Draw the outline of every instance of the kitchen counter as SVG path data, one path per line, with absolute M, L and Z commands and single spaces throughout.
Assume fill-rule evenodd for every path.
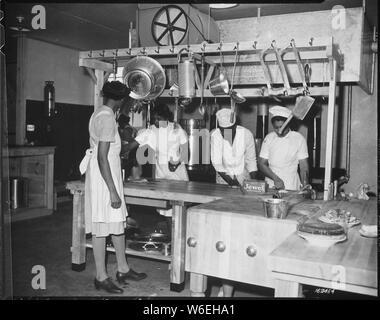
M 296 297 L 301 295 L 302 284 L 305 284 L 375 296 L 378 294 L 377 281 L 377 253 L 378 249 L 377 238 L 365 238 L 359 234 L 360 225 L 349 228 L 346 241 L 334 245 L 329 248 L 314 247 L 294 233 L 270 254 L 270 268 L 273 276 L 276 280 L 275 291 L 275 296 L 282 297 Z M 377 201 L 350 200 L 352 201 L 328 201 L 323 208 L 338 208 L 345 209 L 361 220 L 362 224 L 377 225 Z
M 265 217 L 262 199 L 243 196 L 224 198 L 208 203 L 189 208 L 187 219 L 187 246 L 186 251 L 185 270 L 191 273 L 190 280 L 190 288 L 192 296 L 203 297 L 207 286 L 207 277 L 211 276 L 251 284 L 274 288 L 275 283 L 268 267 L 268 254 L 281 244 L 290 235 L 296 230 L 298 223 L 306 217 L 305 213 L 312 215 L 323 206 L 323 201 L 314 201 L 305 199 L 301 196 L 293 196 L 283 197 L 289 201 L 289 212 L 286 219 L 269 219 Z
M 125 203 L 165 208 L 173 207 L 172 226 L 172 248 L 170 257 L 161 255 L 162 259 L 171 262 L 170 280 L 172 290 L 180 291 L 184 284 L 185 276 L 185 270 L 191 273 L 190 287 L 193 296 L 203 296 L 208 276 L 213 276 L 276 288 L 276 282 L 271 272 L 269 261 L 269 254 L 279 247 L 295 232 L 298 222 L 305 217 L 305 213 L 316 214 L 318 210 L 333 202 L 307 200 L 302 197 L 291 194 L 285 197 L 290 203 L 289 216 L 281 220 L 264 218 L 262 199 L 272 198 L 273 192 L 269 192 L 265 194 L 249 193 L 242 195 L 239 189 L 232 188 L 228 186 L 197 182 L 157 180 L 145 182 L 127 182 L 124 186 Z M 85 263 L 85 256 L 86 246 L 84 223 L 84 182 L 80 181 L 67 182 L 67 187 L 74 194 L 73 209 L 73 222 L 72 265 L 74 270 L 83 270 Z M 227 246 L 224 252 L 217 251 L 215 244 L 220 241 L 224 242 L 219 247 Z M 126 253 L 134 255 L 145 255 L 142 253 L 127 249 Z M 360 207 L 351 208 L 353 215 L 358 216 L 357 211 Z M 345 206 L 350 206 L 352 202 L 340 202 Z M 146 254 L 146 256 L 159 259 L 156 255 Z
M 124 194 L 126 203 L 138 205 L 150 206 L 158 208 L 173 207 L 172 224 L 172 239 L 171 258 L 149 254 L 146 255 L 151 258 L 166 260 L 171 261 L 171 265 L 170 280 L 172 285 L 172 289 L 179 291 L 183 288 L 185 277 L 185 245 L 187 213 L 187 206 L 195 204 L 205 203 L 224 198 L 238 198 L 242 196 L 241 191 L 226 185 L 220 185 L 208 183 L 194 182 L 158 180 L 143 182 L 128 182 L 124 184 Z M 85 268 L 86 254 L 86 247 L 91 246 L 86 243 L 84 217 L 84 181 L 70 181 L 66 186 L 73 195 L 73 237 L 71 250 L 72 254 L 72 266 L 73 270 L 81 271 Z M 253 199 L 259 199 L 272 197 L 272 193 L 261 194 L 253 193 L 243 197 Z M 136 255 L 137 251 L 127 250 L 127 254 Z M 142 255 L 141 251 L 138 255 Z

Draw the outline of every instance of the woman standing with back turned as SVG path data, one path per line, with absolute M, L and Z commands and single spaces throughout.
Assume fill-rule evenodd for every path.
M 96 276 L 94 283 L 97 290 L 102 289 L 111 293 L 123 293 L 122 289 L 115 285 L 107 274 L 105 263 L 106 243 L 106 237 L 112 234 L 112 241 L 115 249 L 117 261 L 117 269 L 116 278 L 120 284 L 126 284 L 125 280 L 140 280 L 146 278 L 146 274 L 133 271 L 127 263 L 125 255 L 125 239 L 124 230 L 126 222 L 127 211 L 123 196 L 123 186 L 120 156 L 121 143 L 115 118 L 115 113 L 120 107 L 124 98 L 128 94 L 126 86 L 118 81 L 106 82 L 102 88 L 103 105 L 95 110 L 90 119 L 89 123 L 90 147 L 80 165 L 80 170 L 82 174 L 86 171 L 85 190 L 85 215 L 86 233 L 92 233 L 92 242 L 96 268 Z

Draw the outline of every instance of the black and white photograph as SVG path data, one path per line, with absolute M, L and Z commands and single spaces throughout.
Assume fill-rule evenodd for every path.
M 145 318 L 236 314 L 239 300 L 372 300 L 378 297 L 378 2 L 374 0 L 285 1 L 230 3 L 182 2 L 174 3 L 124 2 L 29 2 L 1 0 L 0 158 L 0 300 L 43 300 L 50 299 L 143 300 L 150 301 L 138 313 Z M 154 302 L 161 299 L 174 301 L 187 300 L 194 302 L 185 306 L 161 307 Z

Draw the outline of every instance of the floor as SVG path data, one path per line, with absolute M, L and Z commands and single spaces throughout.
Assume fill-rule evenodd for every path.
M 13 292 L 15 297 L 87 297 L 116 296 L 95 289 L 93 283 L 95 272 L 94 260 L 91 249 L 87 249 L 87 258 L 86 269 L 81 272 L 71 271 L 71 255 L 70 251 L 72 230 L 72 204 L 68 202 L 64 204 L 59 204 L 56 212 L 50 216 L 17 222 L 12 225 L 12 248 Z M 170 291 L 169 276 L 169 263 L 155 260 L 128 256 L 128 262 L 133 269 L 148 274 L 148 278 L 139 282 L 130 281 L 129 285 L 123 288 L 125 292 L 120 296 L 127 297 L 190 297 L 189 282 L 189 273 L 186 274 L 185 289 L 181 292 Z M 146 207 L 135 207 L 130 210 L 132 216 L 139 224 L 142 232 L 152 232 L 158 227 L 164 229 L 163 218 L 154 209 Z M 253 297 L 273 297 L 273 290 L 265 288 L 236 283 L 235 297 Z M 207 296 L 216 297 L 220 287 L 220 279 L 210 278 L 208 282 Z M 107 258 L 107 266 L 109 275 L 115 280 L 116 264 L 114 253 L 108 253 Z M 46 283 L 41 282 L 38 277 L 43 267 L 46 274 Z M 34 289 L 37 282 L 44 289 Z M 33 272 L 34 266 L 38 271 Z
M 71 255 L 70 251 L 72 231 L 72 202 L 58 204 L 57 210 L 50 216 L 17 222 L 12 224 L 12 247 L 13 295 L 17 298 L 52 297 L 114 297 L 118 295 L 95 290 L 93 282 L 95 273 L 95 268 L 92 250 L 87 248 L 86 270 L 79 272 L 71 271 Z M 139 282 L 130 281 L 129 285 L 125 287 L 121 297 L 171 297 L 183 298 L 190 297 L 189 282 L 189 274 L 186 273 L 185 289 L 181 292 L 170 291 L 169 263 L 155 260 L 128 256 L 127 258 L 130 265 L 134 270 L 147 273 L 149 277 Z M 152 232 L 159 228 L 165 232 L 164 218 L 153 209 L 148 207 L 132 207 L 129 212 L 139 225 L 141 233 Z M 273 289 L 239 283 L 235 283 L 235 298 L 273 298 L 274 294 Z M 361 299 L 367 297 L 338 291 L 332 292 L 317 288 L 304 286 L 304 294 L 306 298 L 337 299 Z M 220 279 L 209 277 L 206 297 L 217 297 L 220 286 Z M 116 262 L 114 253 L 107 253 L 107 266 L 109 275 L 115 280 Z M 45 270 L 46 282 L 40 281 L 41 270 Z M 41 289 L 34 289 L 37 283 Z

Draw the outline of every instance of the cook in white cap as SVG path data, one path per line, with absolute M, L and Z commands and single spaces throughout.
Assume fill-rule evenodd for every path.
M 151 112 L 152 125 L 148 129 L 144 129 L 139 131 L 136 138 L 129 144 L 131 149 L 138 147 L 142 149 L 137 150 L 136 155 L 137 162 L 143 164 L 147 159 L 143 157 L 146 146 L 148 149 L 148 158 L 150 153 L 154 156 L 152 160 L 155 165 L 155 178 L 158 179 L 189 181 L 188 175 L 185 164 L 182 162 L 181 151 L 187 147 L 188 138 L 186 132 L 181 128 L 179 124 L 173 122 L 173 115 L 167 104 L 159 104 Z M 157 210 L 160 214 L 168 217 L 172 217 L 172 209 L 167 210 Z M 167 221 L 171 227 L 171 222 L 169 218 Z
M 271 121 L 274 131 L 268 134 L 263 141 L 258 162 L 259 170 L 266 176 L 266 180 L 270 187 L 278 189 L 297 190 L 301 189 L 301 180 L 304 187 L 308 184 L 309 169 L 308 160 L 308 152 L 305 138 L 300 133 L 291 130 L 287 126 L 280 135 L 279 130 L 288 117 L 291 115 L 291 111 L 287 108 L 280 106 L 274 106 L 268 110 L 272 116 Z M 298 173 L 298 165 L 300 169 L 300 177 Z
M 243 180 L 249 178 L 254 178 L 257 171 L 257 166 L 255 146 L 253 135 L 250 130 L 236 124 L 236 115 L 231 120 L 232 110 L 228 108 L 220 109 L 216 114 L 218 124 L 218 128 L 211 132 L 211 160 L 214 167 L 217 172 L 216 182 L 222 184 L 228 184 L 232 186 L 242 184 Z
M 236 124 L 236 116 L 235 113 L 231 120 L 232 110 L 227 107 L 218 111 L 216 115 L 218 127 L 211 132 L 211 160 L 214 167 L 217 172 L 216 183 L 223 184 L 228 184 L 231 186 L 236 186 L 242 183 L 244 179 L 255 178 L 257 171 L 257 163 L 254 137 L 250 130 Z M 223 280 L 223 285 L 218 296 L 228 297 L 232 297 L 233 291 L 233 286 L 228 280 Z

